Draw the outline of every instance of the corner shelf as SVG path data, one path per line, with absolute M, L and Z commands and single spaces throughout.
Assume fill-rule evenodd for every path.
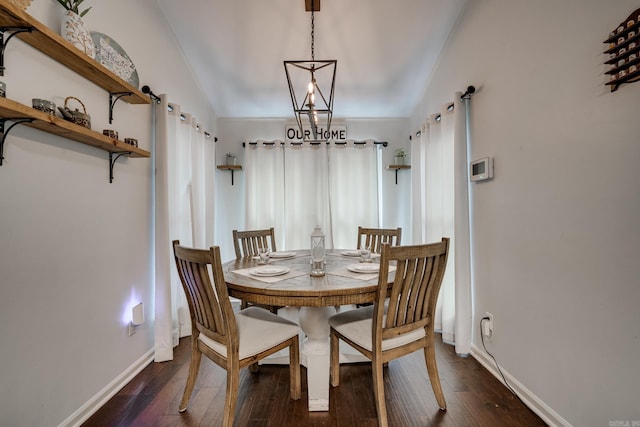
M 0 164 L 2 164 L 4 143 L 7 135 L 12 126 L 4 132 L 4 122 L 12 121 L 52 134 L 56 135 L 109 152 L 110 183 L 113 179 L 113 167 L 116 160 L 123 155 L 137 158 L 150 157 L 150 152 L 109 137 L 84 127 L 19 103 L 10 99 L 0 97 L 0 120 L 2 124 L 2 138 L 0 142 Z
M 234 185 L 234 171 L 241 171 L 243 166 L 239 165 L 217 165 L 217 169 L 222 170 L 227 170 L 231 171 L 231 185 Z
M 395 170 L 395 182 L 396 186 L 398 182 L 398 171 L 401 170 L 409 169 L 412 167 L 409 165 L 387 165 L 386 169 L 389 170 Z
M 31 30 L 15 34 L 18 38 L 107 91 L 112 95 L 117 95 L 121 99 L 132 104 L 150 104 L 150 98 L 98 62 L 86 55 L 49 28 L 13 4 L 4 1 L 0 3 L 0 27 L 11 28 L 30 28 Z

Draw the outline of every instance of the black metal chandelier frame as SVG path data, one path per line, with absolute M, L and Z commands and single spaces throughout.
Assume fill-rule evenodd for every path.
M 303 141 L 326 141 L 329 137 L 333 111 L 333 104 L 335 85 L 335 76 L 337 64 L 337 60 L 315 60 L 315 4 L 314 0 L 311 0 L 311 60 L 284 61 L 284 65 L 292 103 L 296 119 Z M 309 77 L 307 89 L 304 96 L 297 96 L 292 77 L 296 70 L 302 70 L 307 73 Z M 320 75 L 324 76 L 331 73 L 330 88 L 328 94 L 319 87 L 329 79 L 319 79 Z M 305 131 L 305 125 L 308 121 L 309 131 Z

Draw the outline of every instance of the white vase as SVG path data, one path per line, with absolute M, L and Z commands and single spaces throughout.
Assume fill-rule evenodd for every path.
M 93 59 L 95 56 L 95 48 L 90 33 L 87 29 L 82 18 L 74 12 L 67 10 L 63 19 L 61 31 L 63 38 L 73 44 L 77 48 Z

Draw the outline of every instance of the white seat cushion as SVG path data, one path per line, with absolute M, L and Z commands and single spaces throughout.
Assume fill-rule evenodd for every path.
M 270 348 L 298 334 L 300 330 L 299 325 L 261 308 L 252 306 L 235 313 L 239 336 L 239 360 L 252 356 Z M 226 358 L 227 354 L 226 347 L 202 334 L 200 334 L 198 339 L 216 352 Z
M 374 305 L 339 313 L 329 318 L 329 323 L 335 330 L 355 343 L 372 352 L 372 320 Z M 383 351 L 395 348 L 422 338 L 425 336 L 425 330 L 422 328 L 392 338 L 383 340 L 382 347 Z

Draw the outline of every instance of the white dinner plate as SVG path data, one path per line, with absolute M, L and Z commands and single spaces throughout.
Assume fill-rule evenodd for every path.
M 288 273 L 291 269 L 287 267 L 277 266 L 262 266 L 253 269 L 248 272 L 252 275 L 266 277 L 282 275 Z
M 287 251 L 275 251 L 277 252 L 272 252 L 270 255 L 271 258 L 289 258 L 295 256 L 295 252 Z
M 359 250 L 346 250 L 341 252 L 341 255 L 349 257 L 360 257 L 361 255 Z
M 347 269 L 352 272 L 361 273 L 376 273 L 379 271 L 380 265 L 376 263 L 362 263 L 358 264 L 352 264 L 347 266 Z

